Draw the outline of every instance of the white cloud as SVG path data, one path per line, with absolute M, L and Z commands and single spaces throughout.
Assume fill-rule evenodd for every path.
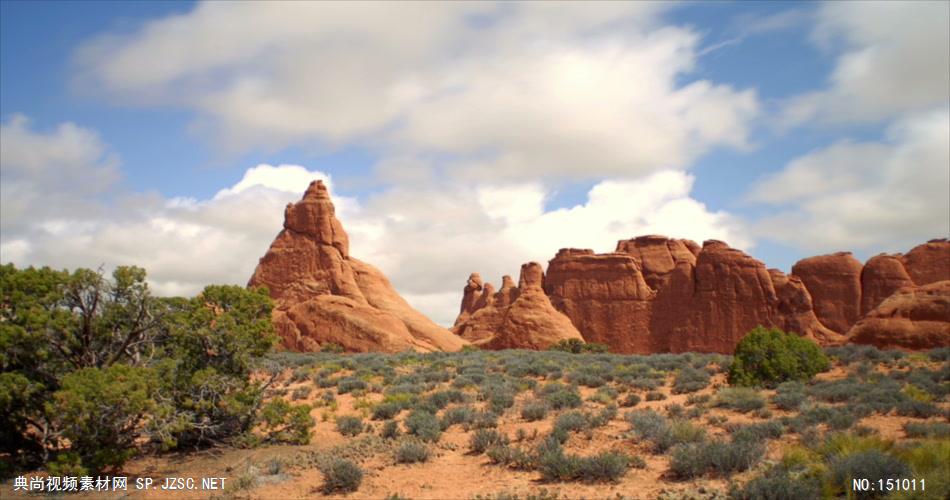
M 924 111 L 947 104 L 950 96 L 950 2 L 903 1 L 899 2 L 829 2 L 822 4 L 818 12 L 818 21 L 813 36 L 820 46 L 830 48 L 843 45 L 844 50 L 838 57 L 827 89 L 796 97 L 788 103 L 783 120 L 786 124 L 801 124 L 816 119 L 829 123 L 849 123 L 876 122 L 900 116 L 904 113 Z
M 287 4 L 207 2 L 189 12 L 153 21 L 131 34 L 99 37 L 84 45 L 76 55 L 85 82 L 111 96 L 136 104 L 172 104 L 197 111 L 197 127 L 226 149 L 277 148 L 291 144 L 336 146 L 353 142 L 378 148 L 382 157 L 378 170 L 387 180 L 406 176 L 402 166 L 414 165 L 409 174 L 431 172 L 433 168 L 472 178 L 535 179 L 539 174 L 572 177 L 635 176 L 667 168 L 684 168 L 696 157 L 716 146 L 746 147 L 748 122 L 758 111 L 756 94 L 703 80 L 681 84 L 695 65 L 697 34 L 690 30 L 657 26 L 658 14 L 669 5 L 649 2 L 521 3 L 457 2 L 348 3 L 304 2 Z M 443 159 L 432 166 L 419 157 Z
M 537 184 L 522 184 L 471 187 L 435 186 L 422 188 L 396 187 L 363 202 L 359 213 L 349 215 L 342 221 L 348 230 L 356 223 L 374 222 L 380 236 L 374 239 L 351 233 L 351 253 L 380 267 L 409 301 L 442 324 L 451 324 L 456 314 L 464 282 L 470 272 L 479 271 L 485 280 L 499 286 L 502 274 L 510 274 L 516 278 L 521 264 L 530 260 L 546 263 L 561 247 L 593 248 L 597 252 L 613 251 L 618 240 L 649 233 L 656 233 L 701 240 L 713 238 L 725 240 L 737 247 L 747 249 L 751 244 L 738 220 L 723 212 L 713 212 L 691 197 L 692 176 L 676 171 L 663 171 L 640 180 L 601 181 L 590 190 L 584 203 L 570 208 L 544 210 L 544 200 L 551 194 Z
M 865 249 L 879 251 L 903 251 L 927 239 L 950 236 L 950 108 L 911 115 L 892 124 L 883 142 L 864 142 L 842 141 L 828 147 L 814 151 L 793 161 L 782 171 L 763 180 L 751 190 L 751 200 L 780 206 L 779 212 L 758 222 L 758 233 L 815 252 L 849 249 Z
M 700 240 L 718 237 L 741 247 L 750 244 L 737 221 L 724 212 L 712 212 L 689 196 L 693 178 L 679 171 L 663 171 L 640 180 L 601 181 L 590 190 L 585 203 L 569 208 L 545 210 L 544 201 L 552 194 L 540 184 L 412 184 L 392 187 L 360 201 L 333 193 L 338 215 L 350 235 L 352 255 L 380 267 L 410 302 L 437 321 L 449 325 L 454 319 L 465 278 L 474 270 L 499 285 L 501 274 L 517 274 L 520 264 L 529 260 L 548 261 L 560 247 L 577 246 L 610 252 L 617 240 L 648 232 Z M 208 283 L 244 284 L 280 228 L 285 204 L 297 200 L 312 179 L 324 179 L 333 190 L 330 176 L 295 165 L 259 165 L 248 169 L 240 180 L 208 199 L 164 198 L 156 194 L 129 193 L 116 186 L 108 193 L 110 201 L 90 201 L 88 206 L 44 206 L 45 200 L 62 198 L 83 187 L 39 182 L 52 173 L 69 167 L 79 180 L 85 172 L 97 172 L 104 147 L 89 130 L 84 132 L 85 147 L 98 146 L 99 155 L 88 155 L 84 163 L 48 161 L 40 168 L 27 168 L 26 155 L 4 155 L 2 169 L 5 181 L 11 175 L 29 191 L 24 208 L 31 215 L 24 224 L 6 227 L 0 235 L 0 260 L 21 265 L 49 265 L 60 268 L 138 265 L 147 269 L 153 288 L 160 294 L 194 294 Z M 59 134 L 62 127 L 50 133 L 31 132 L 23 123 L 3 129 L 4 151 L 39 144 L 54 151 L 76 142 L 73 136 Z M 0 198 L 0 211 L 6 214 L 12 198 Z

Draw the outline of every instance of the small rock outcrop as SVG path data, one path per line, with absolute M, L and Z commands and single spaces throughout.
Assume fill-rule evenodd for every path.
M 284 227 L 260 261 L 248 285 L 252 287 L 266 286 L 275 304 L 273 315 L 275 326 L 285 348 L 300 351 L 314 351 L 328 343 L 336 343 L 349 351 L 364 352 L 372 351 L 395 352 L 410 349 L 420 351 L 457 351 L 467 343 L 412 308 L 394 289 L 386 277 L 376 268 L 349 255 L 349 244 L 347 235 L 335 214 L 335 209 L 325 186 L 320 180 L 310 184 L 301 200 L 286 207 Z
M 506 276 L 501 289 L 496 293 L 490 283 L 483 284 L 472 309 L 464 319 L 461 313 L 453 331 L 466 340 L 477 346 L 488 349 L 545 349 L 563 340 L 570 339 L 584 340 L 569 318 L 554 309 L 543 289 L 544 273 L 539 263 L 532 262 L 522 265 L 519 283 L 516 288 L 510 277 Z M 471 277 L 465 289 L 467 295 L 472 281 Z
M 932 282 L 922 286 L 913 285 L 902 288 L 887 298 L 871 311 L 850 330 L 848 337 L 850 342 L 862 344 L 870 344 L 880 348 L 897 348 L 913 350 L 920 350 L 950 346 L 950 280 Z

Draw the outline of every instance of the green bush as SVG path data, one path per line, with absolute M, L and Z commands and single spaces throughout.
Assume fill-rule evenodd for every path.
M 427 461 L 429 457 L 429 450 L 425 444 L 418 440 L 410 439 L 402 442 L 397 448 L 395 452 L 395 459 L 397 463 L 418 463 Z
M 621 401 L 620 404 L 621 407 L 627 408 L 635 406 L 641 402 L 641 397 L 634 393 L 627 394 Z
M 362 419 L 358 416 L 347 415 L 345 416 L 340 416 L 336 418 L 336 425 L 338 432 L 345 436 L 356 436 L 363 432 L 365 426 L 364 425 Z
M 315 421 L 310 414 L 310 405 L 293 405 L 278 397 L 264 405 L 258 415 L 262 430 L 265 434 L 267 440 L 273 442 L 280 442 L 296 444 L 308 444 L 311 438 L 313 428 Z
M 830 363 L 828 358 L 816 343 L 791 333 L 786 333 L 778 329 L 768 329 L 761 327 L 756 327 L 742 338 L 736 348 L 728 377 L 731 385 L 754 386 L 762 385 L 771 387 L 789 380 L 809 380 L 815 375 L 830 368 Z
M 322 467 L 321 470 L 324 476 L 324 482 L 321 490 L 325 494 L 355 492 L 359 487 L 363 478 L 363 472 L 359 465 L 349 460 L 343 459 L 335 459 Z
M 91 473 L 97 473 L 108 467 L 119 467 L 135 453 L 134 442 L 140 435 L 142 421 L 155 409 L 153 375 L 149 370 L 122 365 L 116 365 L 105 369 L 86 368 L 70 373 L 63 378 L 60 390 L 53 394 L 53 401 L 49 403 L 49 414 L 54 415 L 64 437 L 69 440 L 72 456 L 78 457 L 83 468 Z

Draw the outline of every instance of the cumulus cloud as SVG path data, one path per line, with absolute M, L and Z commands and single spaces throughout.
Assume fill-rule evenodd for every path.
M 22 119 L 3 128 L 3 179 L 14 178 L 28 193 L 23 209 L 29 214 L 22 225 L 5 226 L 0 236 L 0 260 L 21 265 L 49 265 L 60 268 L 137 265 L 147 268 L 153 288 L 160 294 L 190 295 L 211 283 L 244 284 L 280 228 L 285 204 L 297 200 L 311 179 L 323 179 L 332 191 L 338 215 L 350 235 L 352 255 L 380 267 L 413 305 L 443 324 L 450 324 L 456 313 L 464 280 L 472 270 L 495 282 L 504 274 L 517 274 L 520 264 L 529 260 L 545 262 L 564 246 L 592 247 L 598 251 L 612 251 L 617 240 L 645 233 L 662 233 L 699 240 L 718 237 L 743 247 L 750 244 L 739 222 L 725 212 L 712 212 L 690 197 L 693 177 L 678 171 L 663 171 L 639 180 L 603 181 L 592 187 L 584 203 L 568 208 L 545 210 L 545 201 L 552 193 L 540 183 L 505 183 L 470 185 L 452 182 L 393 186 L 359 200 L 337 193 L 329 175 L 297 165 L 260 165 L 247 169 L 241 179 L 207 199 L 165 198 L 155 194 L 126 192 L 114 185 L 107 198 L 85 207 L 44 203 L 69 196 L 74 187 L 65 183 L 43 184 L 43 180 L 68 171 L 79 177 L 101 171 L 106 148 L 93 132 L 70 125 L 47 133 L 30 130 Z M 48 160 L 39 167 L 20 148 L 37 145 L 56 151 L 66 147 L 98 153 L 64 161 Z M 5 215 L 20 199 L 2 196 L 0 208 Z
M 826 2 L 819 8 L 813 37 L 820 47 L 832 50 L 843 47 L 831 75 L 828 88 L 793 98 L 786 107 L 783 120 L 787 124 L 801 124 L 816 119 L 829 123 L 849 123 L 876 122 L 900 116 L 904 113 L 926 111 L 946 104 L 950 95 L 950 6 L 947 2 L 905 1 L 901 2 Z
M 291 144 L 336 146 L 358 142 L 379 149 L 382 159 L 377 169 L 384 178 L 401 178 L 403 165 L 416 165 L 415 173 L 443 170 L 470 178 L 532 179 L 540 174 L 570 177 L 636 176 L 668 168 L 682 168 L 712 147 L 747 147 L 747 123 L 759 110 L 755 92 L 687 77 L 695 64 L 698 36 L 693 30 L 659 26 L 657 21 L 666 4 L 645 2 L 525 3 L 454 2 L 350 3 L 305 2 L 288 4 L 207 2 L 187 13 L 153 21 L 131 34 L 97 37 L 76 53 L 84 81 L 135 104 L 171 103 L 197 112 L 197 129 L 208 132 L 224 149 L 277 148 Z M 421 159 L 439 158 L 435 165 Z
M 750 199 L 778 207 L 778 213 L 758 222 L 758 233 L 815 252 L 845 249 L 885 251 L 903 251 L 927 239 L 950 236 L 950 108 L 910 115 L 889 127 L 884 142 L 843 141 L 807 154 L 791 162 L 781 171 L 764 179 L 751 190 Z

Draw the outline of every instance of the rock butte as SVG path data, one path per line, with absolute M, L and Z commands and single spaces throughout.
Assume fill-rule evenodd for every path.
M 335 343 L 349 351 L 366 352 L 372 351 L 395 352 L 406 350 L 427 351 L 457 351 L 469 343 L 439 326 L 414 309 L 395 291 L 386 277 L 377 269 L 350 256 L 348 237 L 335 215 L 335 208 L 322 181 L 314 181 L 309 186 L 301 201 L 286 206 L 284 227 L 260 261 L 248 284 L 252 287 L 266 286 L 275 303 L 273 315 L 274 324 L 285 348 L 300 351 L 317 351 L 326 343 Z
M 598 254 L 588 249 L 561 249 L 549 263 L 542 287 L 552 307 L 570 319 L 573 329 L 563 325 L 560 335 L 550 329 L 562 324 L 551 319 L 547 324 L 543 339 L 574 338 L 575 328 L 585 341 L 607 344 L 613 352 L 641 354 L 694 351 L 731 353 L 742 336 L 756 326 L 780 327 L 829 346 L 849 342 L 913 349 L 950 346 L 950 242 L 943 238 L 919 245 L 906 254 L 874 256 L 864 266 L 848 252 L 806 258 L 793 265 L 792 274 L 766 268 L 763 263 L 721 241 L 711 240 L 699 245 L 692 241 L 649 235 L 618 242 L 615 252 Z M 526 331 L 521 337 L 511 335 L 501 321 L 498 293 L 493 293 L 493 301 L 484 299 L 486 287 L 475 272 L 466 284 L 461 310 L 453 330 L 472 342 L 487 348 L 537 348 L 539 343 Z

